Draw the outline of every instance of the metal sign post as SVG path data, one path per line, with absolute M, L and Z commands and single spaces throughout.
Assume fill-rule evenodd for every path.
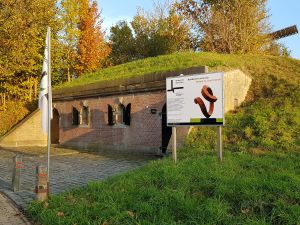
M 223 154 L 222 143 L 222 126 L 218 126 L 217 131 L 217 143 L 218 157 L 220 162 L 222 162 L 223 158 Z
M 221 72 L 213 72 L 215 73 L 193 74 L 184 76 L 168 77 L 166 80 L 167 110 L 167 126 L 172 127 L 173 139 L 173 149 L 172 153 L 174 162 L 176 162 L 176 126 L 217 126 L 218 139 L 217 144 L 218 157 L 221 162 L 223 158 L 222 141 L 222 127 L 225 123 L 224 110 L 224 74 Z
M 176 163 L 177 161 L 177 148 L 176 133 L 176 127 L 172 127 L 172 133 L 173 137 L 172 142 L 172 154 L 173 162 Z

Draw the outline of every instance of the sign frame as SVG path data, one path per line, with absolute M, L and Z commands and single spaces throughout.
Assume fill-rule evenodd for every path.
M 224 84 L 224 72 L 211 72 L 209 73 L 201 73 L 184 75 L 169 77 L 166 78 L 166 92 L 167 114 L 167 127 L 186 126 L 225 126 L 225 113 Z M 190 121 L 178 122 L 169 122 L 169 111 L 168 109 L 170 105 L 170 98 L 168 92 L 172 92 L 179 91 L 182 89 L 186 88 L 185 83 L 187 83 L 189 78 L 193 78 L 190 80 L 200 80 L 205 78 L 208 80 L 205 80 L 206 84 L 202 86 L 202 92 L 199 91 L 199 97 L 194 99 L 195 104 L 200 103 L 202 104 L 200 108 L 202 112 L 200 118 L 195 118 L 190 117 Z M 221 117 L 215 118 L 210 118 L 211 114 L 214 112 L 214 102 L 212 105 L 212 112 L 210 104 L 209 107 L 205 107 L 204 102 L 208 105 L 208 101 L 209 97 L 216 97 L 209 94 L 213 94 L 212 90 L 210 87 L 210 82 L 214 82 L 211 80 L 214 79 L 213 75 L 217 75 L 221 80 L 221 84 L 213 84 L 222 87 L 221 93 L 218 92 L 218 99 L 222 98 L 221 99 L 221 106 L 222 104 L 221 113 Z M 173 86 L 174 81 L 179 79 L 183 79 L 183 84 L 180 86 Z M 207 112 L 207 108 L 211 109 Z M 186 109 L 182 109 L 185 113 Z M 212 98 L 210 101 L 214 101 Z M 206 117 L 204 114 L 202 113 L 206 113 Z M 201 87 L 198 89 L 201 90 Z M 194 119 L 194 123 L 192 120 Z

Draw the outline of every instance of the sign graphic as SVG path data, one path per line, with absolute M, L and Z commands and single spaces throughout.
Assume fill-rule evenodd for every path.
M 167 126 L 194 125 L 192 126 L 211 125 L 220 126 L 224 125 L 224 108 L 223 85 L 223 73 L 209 73 L 205 74 L 199 74 L 167 78 L 166 82 L 167 98 Z

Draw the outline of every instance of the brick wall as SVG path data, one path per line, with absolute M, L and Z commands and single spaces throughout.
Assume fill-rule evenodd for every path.
M 90 98 L 78 100 L 59 102 L 54 102 L 54 107 L 58 110 L 60 117 L 60 144 L 70 146 L 82 148 L 92 148 L 102 150 L 110 149 L 122 151 L 126 150 L 144 152 L 154 153 L 158 151 L 161 145 L 161 118 L 160 113 L 165 102 L 165 93 L 160 91 L 156 92 L 150 92 L 127 95 L 112 96 L 108 97 Z M 131 102 L 131 126 L 121 125 L 108 126 L 108 105 L 114 105 L 119 102 L 126 106 Z M 78 126 L 72 125 L 72 108 L 75 107 L 79 112 L 83 106 L 83 105 L 88 106 L 90 111 L 90 122 L 89 126 L 83 125 Z M 156 114 L 151 114 L 151 109 L 156 109 Z

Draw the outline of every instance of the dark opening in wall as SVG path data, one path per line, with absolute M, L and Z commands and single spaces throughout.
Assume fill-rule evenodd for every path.
M 72 125 L 78 126 L 79 124 L 79 111 L 74 107 L 73 106 L 72 113 Z
M 60 116 L 58 110 L 54 108 L 53 111 L 53 119 L 51 121 L 51 144 L 59 144 L 59 124 Z
M 113 109 L 111 105 L 108 105 L 108 125 L 112 126 L 113 124 L 114 126 L 113 115 Z
M 124 124 L 130 126 L 131 120 L 131 103 L 129 103 L 126 107 L 125 109 L 124 107 L 124 111 L 123 118 Z

